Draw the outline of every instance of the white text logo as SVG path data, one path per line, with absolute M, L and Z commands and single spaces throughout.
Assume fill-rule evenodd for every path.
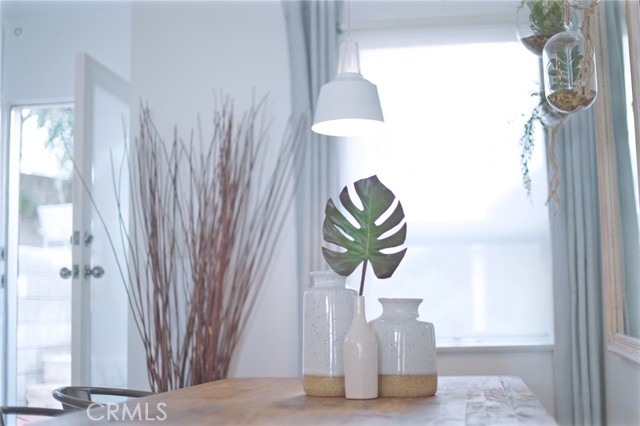
M 109 403 L 105 404 L 94 402 L 87 409 L 87 416 L 94 421 L 98 421 L 106 419 L 108 421 L 135 421 L 164 421 L 167 417 L 167 412 L 162 408 L 166 407 L 166 403 L 161 402 L 156 404 L 156 408 L 159 413 L 154 415 L 153 411 L 150 407 L 148 402 L 132 404 L 123 404 Z M 103 407 L 107 407 L 106 413 L 102 412 L 92 412 L 91 409 L 95 407 Z

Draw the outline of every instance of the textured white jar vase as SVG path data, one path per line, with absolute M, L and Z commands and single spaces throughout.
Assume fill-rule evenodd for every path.
M 343 342 L 353 319 L 353 298 L 358 294 L 355 290 L 345 288 L 345 278 L 330 270 L 312 272 L 313 283 L 311 288 L 305 290 L 303 305 L 303 389 L 307 395 L 316 396 L 344 396 Z
M 354 296 L 354 314 L 353 321 L 346 336 L 344 344 L 345 397 L 349 399 L 372 399 L 378 397 L 378 356 L 377 339 L 375 334 L 367 322 L 365 314 L 365 300 L 363 296 Z
M 437 388 L 437 373 L 435 335 L 433 324 L 418 320 L 418 308 L 423 299 L 402 299 L 383 298 L 379 299 L 383 309 L 381 316 L 371 321 L 370 324 L 378 339 L 379 359 L 379 396 L 384 397 L 418 397 L 435 395 Z

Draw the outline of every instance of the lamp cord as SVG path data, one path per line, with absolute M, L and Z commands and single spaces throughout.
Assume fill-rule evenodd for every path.
M 347 12 L 347 38 L 350 42 L 351 40 L 351 4 L 350 0 L 346 0 Z

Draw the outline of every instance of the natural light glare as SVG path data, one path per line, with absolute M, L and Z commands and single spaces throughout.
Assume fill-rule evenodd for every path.
M 22 126 L 22 135 L 23 141 L 20 154 L 21 156 L 20 171 L 24 174 L 35 175 L 49 177 L 59 177 L 60 169 L 55 154 L 51 151 L 55 149 L 62 150 L 58 147 L 50 149 L 46 147 L 46 142 L 48 138 L 48 127 L 38 127 L 37 116 L 30 116 L 24 122 Z
M 375 174 L 399 197 L 405 210 L 408 229 L 406 258 L 391 279 L 377 280 L 369 274 L 365 291 L 368 318 L 373 319 L 381 313 L 378 297 L 419 297 L 425 299 L 420 308 L 421 318 L 434 323 L 439 344 L 510 344 L 550 342 L 552 338 L 552 315 L 548 215 L 545 204 L 547 184 L 544 142 L 539 136 L 530 166 L 533 189 L 530 199 L 523 186 L 520 164 L 520 141 L 524 123 L 538 100 L 531 94 L 539 88 L 538 59 L 516 42 L 503 42 L 390 48 L 361 45 L 362 70 L 378 87 L 385 120 L 385 131 L 374 137 L 348 140 L 341 144 L 341 182 L 351 182 Z
M 426 46 L 395 49 L 362 50 L 361 61 L 372 81 L 377 81 L 385 115 L 387 131 L 373 138 L 377 149 L 369 149 L 358 173 L 363 176 L 391 167 L 396 171 L 387 179 L 400 191 L 410 193 L 423 191 L 448 202 L 434 205 L 427 199 L 410 199 L 411 209 L 421 221 L 451 223 L 483 221 L 496 207 L 496 202 L 516 191 L 522 196 L 520 176 L 518 140 L 522 130 L 522 114 L 529 112 L 537 100 L 529 92 L 536 90 L 537 70 L 536 58 L 516 54 L 523 48 L 516 43 L 483 44 L 482 50 L 473 45 Z M 480 67 L 472 64 L 487 64 L 487 58 L 494 57 L 518 58 L 517 72 L 509 72 L 499 66 Z M 499 199 L 486 197 L 482 189 L 490 186 Z M 415 170 L 426 175 L 426 180 L 413 180 Z M 442 158 L 456 157 L 454 164 L 442 164 Z M 533 168 L 541 166 L 541 156 L 536 156 Z M 426 128 L 427 132 L 415 132 L 415 126 Z M 402 147 L 411 147 L 411 156 Z M 515 142 L 505 146 L 505 139 Z M 391 109 L 389 105 L 402 105 Z M 536 181 L 540 185 L 544 186 L 544 181 Z

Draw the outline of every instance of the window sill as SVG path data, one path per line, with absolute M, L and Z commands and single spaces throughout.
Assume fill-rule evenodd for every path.
M 553 342 L 502 342 L 498 343 L 494 342 L 484 342 L 454 343 L 446 342 L 437 344 L 437 354 L 454 353 L 484 353 L 499 352 L 503 353 L 508 352 L 552 352 L 554 347 Z

